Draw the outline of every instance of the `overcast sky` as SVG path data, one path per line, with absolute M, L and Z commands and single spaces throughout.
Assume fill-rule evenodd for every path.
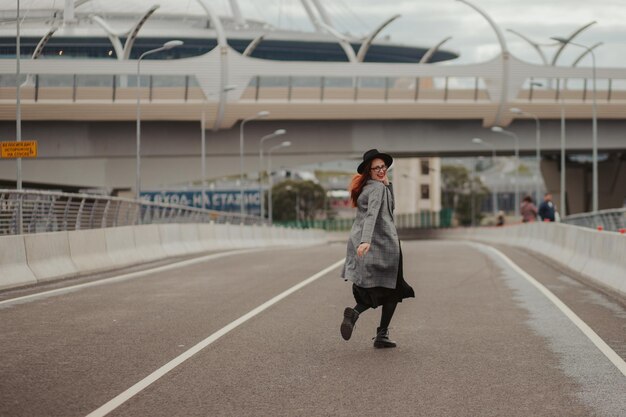
M 445 47 L 462 54 L 458 62 L 479 62 L 490 58 L 498 53 L 499 48 L 495 34 L 484 18 L 466 4 L 453 0 L 322 0 L 339 29 L 361 35 L 395 13 L 403 14 L 401 18 L 391 24 L 383 33 L 400 42 L 427 46 L 431 46 L 448 36 L 453 36 Z M 470 0 L 489 14 L 505 33 L 509 49 L 517 56 L 531 62 L 541 63 L 538 53 L 527 43 L 505 29 L 512 29 L 539 43 L 552 43 L 550 36 L 567 36 L 580 27 L 594 20 L 598 22 L 578 36 L 577 41 L 590 46 L 598 42 L 605 43 L 596 49 L 597 66 L 626 66 L 626 0 Z M 242 9 L 264 15 L 276 24 L 287 27 L 301 25 L 302 12 L 299 0 L 267 1 L 269 7 L 262 10 L 253 4 L 262 2 L 241 0 Z M 579 48 L 568 47 L 558 62 L 568 66 L 584 51 Z M 556 47 L 544 47 L 549 60 L 556 51 Z M 282 14 L 278 13 L 282 3 Z
M 493 57 L 498 53 L 499 47 L 494 33 L 482 16 L 468 6 L 456 0 L 319 0 L 326 7 L 337 29 L 357 35 L 364 35 L 392 15 L 399 13 L 402 17 L 390 25 L 382 34 L 398 42 L 414 45 L 429 47 L 448 36 L 453 36 L 445 48 L 462 54 L 457 63 L 479 62 Z M 595 20 L 597 24 L 593 25 L 577 38 L 578 42 L 590 45 L 600 42 L 605 43 L 596 50 L 598 66 L 609 67 L 626 67 L 626 0 L 470 0 L 489 14 L 503 30 L 513 29 L 540 43 L 552 43 L 550 36 L 567 36 L 583 25 Z M 308 20 L 300 0 L 238 0 L 245 17 L 260 19 L 284 28 L 311 31 L 313 27 Z M 160 4 L 162 8 L 156 13 L 185 13 L 204 14 L 196 0 L 90 0 L 78 9 L 87 12 L 105 9 L 115 11 L 130 10 L 138 13 L 147 10 L 152 4 Z M 515 35 L 505 32 L 509 48 L 516 56 L 531 62 L 540 63 L 540 57 L 534 49 Z M 64 0 L 21 0 L 22 8 L 63 7 Z M 569 66 L 582 52 L 581 48 L 568 47 L 558 62 Z M 230 14 L 229 0 L 206 0 L 221 15 Z M 15 9 L 15 0 L 0 0 L 0 9 Z M 545 51 L 549 60 L 555 52 L 556 47 L 546 47 Z M 589 65 L 591 58 L 587 58 L 580 65 Z
M 484 18 L 466 4 L 453 0 L 321 0 L 331 15 L 337 28 L 356 34 L 363 34 L 394 14 L 399 13 L 402 17 L 390 25 L 382 34 L 391 36 L 392 40 L 404 43 L 431 46 L 448 36 L 453 36 L 445 48 L 461 53 L 461 58 L 455 62 L 476 62 L 488 59 L 497 54 L 499 47 L 494 33 Z M 550 36 L 567 36 L 583 25 L 595 20 L 597 24 L 593 25 L 577 38 L 578 42 L 590 45 L 600 42 L 605 43 L 596 50 L 598 66 L 626 67 L 626 0 L 471 0 L 490 15 L 503 30 L 513 29 L 539 43 L 552 43 Z M 258 16 L 283 27 L 313 29 L 306 18 L 299 0 L 240 0 L 241 7 L 247 15 Z M 505 32 L 509 48 L 516 56 L 532 62 L 541 63 L 538 53 L 524 41 L 512 34 Z M 560 64 L 569 65 L 582 53 L 582 49 L 569 47 L 559 60 Z M 550 60 L 555 51 L 556 47 L 545 47 L 545 52 Z M 226 0 L 221 0 L 221 7 L 226 12 Z M 585 65 L 591 60 L 587 58 L 581 65 Z

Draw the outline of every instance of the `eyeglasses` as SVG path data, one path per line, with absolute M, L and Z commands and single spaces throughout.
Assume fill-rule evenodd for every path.
M 379 166 L 373 167 L 370 169 L 373 171 L 379 172 L 388 170 L 387 169 L 387 166 L 383 165 Z

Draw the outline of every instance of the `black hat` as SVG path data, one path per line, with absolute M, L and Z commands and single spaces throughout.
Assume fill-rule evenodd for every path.
M 363 156 L 363 160 L 359 166 L 358 165 L 357 172 L 362 175 L 366 164 L 370 161 L 376 158 L 382 159 L 385 163 L 387 167 L 391 166 L 393 162 L 393 158 L 388 154 L 382 153 L 375 149 L 371 149 L 365 152 Z

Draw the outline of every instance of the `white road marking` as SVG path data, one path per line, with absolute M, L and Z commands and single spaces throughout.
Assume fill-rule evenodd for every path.
M 208 261 L 224 257 L 259 251 L 264 250 L 260 248 L 244 249 L 223 252 L 174 263 L 158 267 L 112 277 L 95 281 L 28 295 L 0 301 L 0 308 L 7 305 L 18 304 L 32 301 L 53 296 L 60 295 L 82 289 L 92 287 L 123 281 L 169 270 L 176 269 Z
M 131 398 L 161 378 L 169 372 L 223 336 L 293 293 L 320 278 L 344 263 L 344 258 L 283 292 L 264 303 L 217 331 L 188 350 L 152 373 L 145 378 L 89 414 L 86 417 L 98 417 L 105 416 L 123 404 Z
M 512 269 L 527 280 L 543 294 L 547 298 L 569 319 L 579 328 L 582 332 L 617 368 L 626 377 L 626 362 L 605 342 L 579 317 L 565 304 L 555 295 L 543 285 L 516 264 L 509 258 L 499 250 L 490 246 L 474 242 L 467 242 L 470 246 L 474 245 L 482 247 L 490 251 L 502 260 Z

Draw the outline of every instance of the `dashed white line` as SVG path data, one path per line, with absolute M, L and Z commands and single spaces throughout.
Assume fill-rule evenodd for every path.
M 220 338 L 239 326 L 300 289 L 322 277 L 344 263 L 344 259 L 341 259 L 328 267 L 288 289 L 235 320 L 209 336 L 185 352 L 161 367 L 128 389 L 87 415 L 87 417 L 100 417 L 105 416 L 123 404 L 131 398 L 161 378 L 169 372 Z

